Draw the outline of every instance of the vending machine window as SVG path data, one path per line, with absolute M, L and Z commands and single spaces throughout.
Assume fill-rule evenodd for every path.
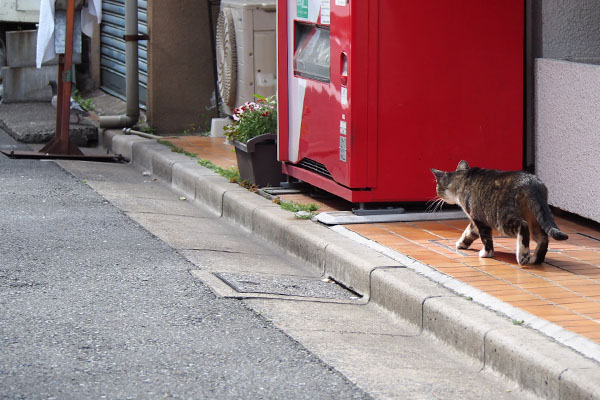
M 328 28 L 300 23 L 296 25 L 296 36 L 294 54 L 294 69 L 295 75 L 324 82 L 330 82 L 330 36 Z
M 429 0 L 425 2 L 402 0 L 278 0 L 278 157 L 283 163 L 283 173 L 356 203 L 427 201 L 436 195 L 430 167 L 448 170 L 454 168 L 461 159 L 482 167 L 505 169 L 521 169 L 523 157 L 523 98 L 524 0 L 483 1 L 479 0 Z

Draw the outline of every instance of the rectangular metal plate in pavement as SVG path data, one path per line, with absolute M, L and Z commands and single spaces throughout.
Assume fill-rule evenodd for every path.
M 239 293 L 255 293 L 287 296 L 306 297 L 345 300 L 356 300 L 361 296 L 328 279 L 314 278 L 272 276 L 266 275 L 242 274 L 219 272 L 213 274 L 215 275 Z

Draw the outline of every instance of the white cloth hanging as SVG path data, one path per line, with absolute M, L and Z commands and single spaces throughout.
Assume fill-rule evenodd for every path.
M 54 45 L 55 15 L 55 0 L 41 0 L 40 8 L 39 21 L 36 49 L 36 67 L 41 69 L 42 63 L 55 58 L 56 54 Z M 95 24 L 100 24 L 102 17 L 102 0 L 87 0 L 87 4 L 81 9 L 81 29 L 83 33 L 90 37 L 92 36 Z

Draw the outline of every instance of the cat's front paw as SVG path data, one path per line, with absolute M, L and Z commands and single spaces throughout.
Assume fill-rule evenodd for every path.
M 460 240 L 456 242 L 456 249 L 467 249 L 469 246 L 461 240 Z
M 479 257 L 482 258 L 492 258 L 494 255 L 494 250 L 492 249 L 488 251 L 487 252 L 485 248 L 482 248 L 479 253 Z
M 517 261 L 520 266 L 525 265 L 529 263 L 530 261 L 530 255 L 529 251 L 525 251 L 527 252 L 517 253 Z

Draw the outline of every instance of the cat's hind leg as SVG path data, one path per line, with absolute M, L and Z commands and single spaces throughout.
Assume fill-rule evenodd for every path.
M 517 250 L 516 255 L 517 261 L 519 265 L 525 265 L 529 263 L 530 259 L 530 248 L 529 250 L 530 234 L 529 228 L 526 221 L 521 221 L 518 229 L 517 240 Z
M 473 222 L 470 222 L 463 233 L 460 239 L 456 243 L 456 249 L 467 249 L 473 242 L 475 239 L 479 238 L 479 234 Z
M 539 225 L 532 227 L 532 232 L 531 232 L 533 239 L 536 243 L 536 248 L 534 254 L 534 259 L 533 264 L 540 264 L 544 261 L 548 248 L 549 241 L 548 236 L 542 229 Z
M 491 258 L 494 256 L 494 252 L 492 234 L 492 229 L 489 225 L 476 221 L 474 221 L 478 232 L 484 247 L 480 250 L 479 255 L 480 258 Z

